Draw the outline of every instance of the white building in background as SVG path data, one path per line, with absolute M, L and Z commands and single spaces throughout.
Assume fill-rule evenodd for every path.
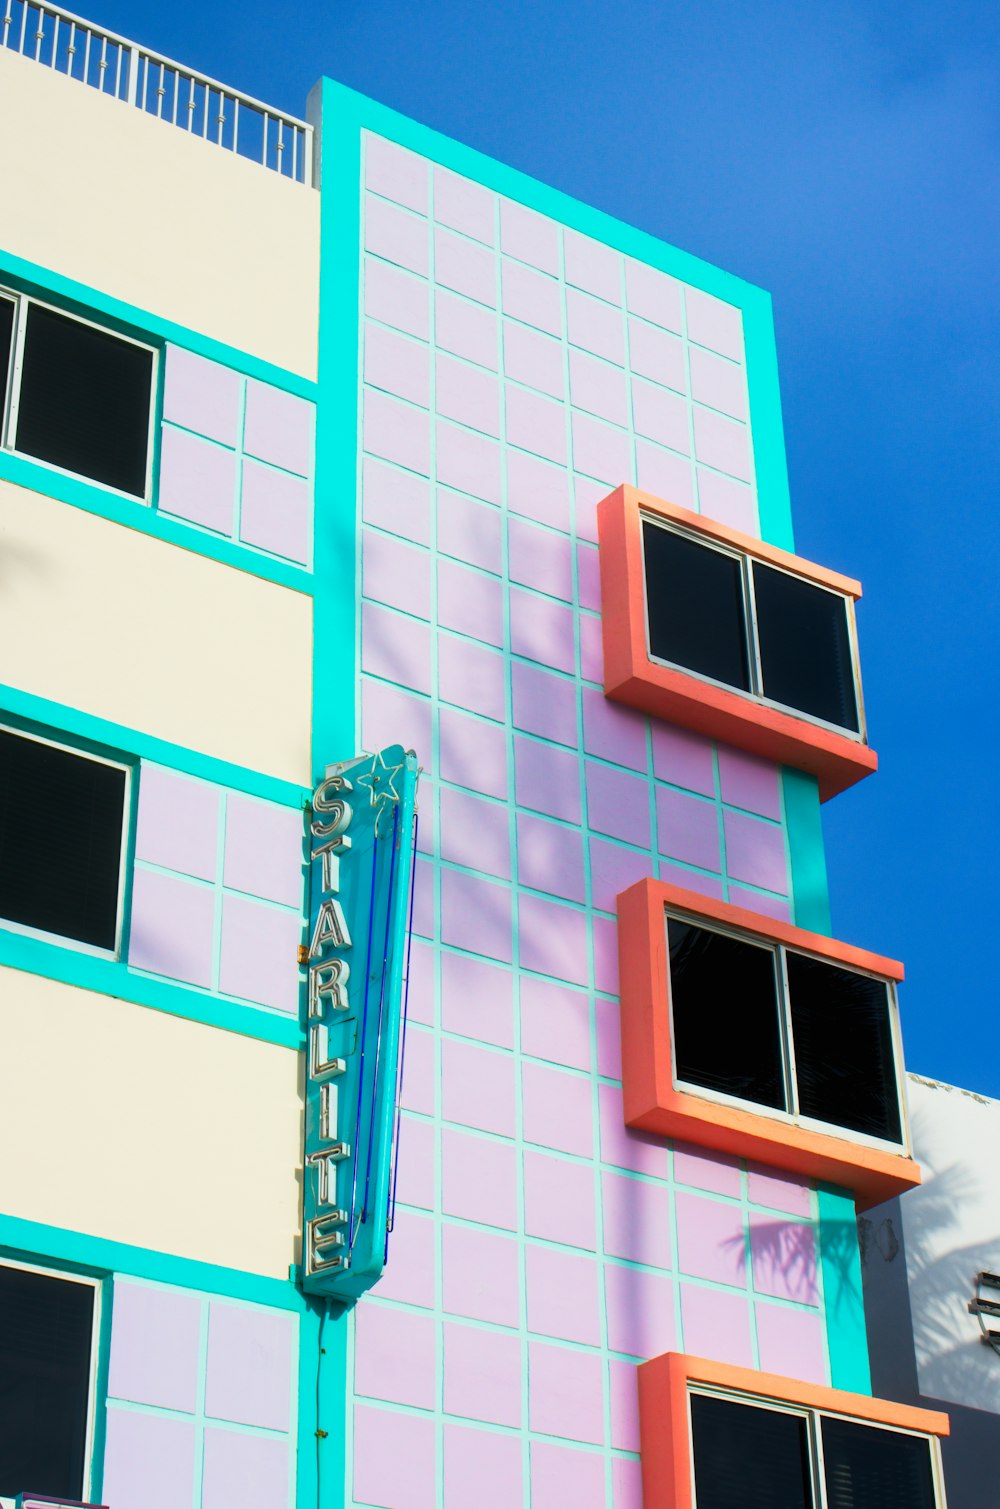
M 1000 1500 L 1000 1488 L 984 1489 L 984 1463 L 1000 1464 L 1000 1104 L 968 1091 L 910 1074 L 908 1092 L 914 1151 L 923 1168 L 924 1184 L 860 1218 L 863 1279 L 874 1393 L 948 1411 L 952 1433 L 943 1443 L 949 1509 L 981 1509 Z

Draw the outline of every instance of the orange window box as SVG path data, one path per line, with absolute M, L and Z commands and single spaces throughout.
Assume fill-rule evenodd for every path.
M 874 1427 L 927 1441 L 926 1503 L 944 1508 L 943 1482 L 938 1438 L 949 1435 L 949 1418 L 946 1414 L 676 1353 L 666 1353 L 638 1366 L 642 1478 L 644 1509 L 696 1509 L 699 1477 L 692 1414 L 692 1398 L 705 1396 L 734 1403 L 791 1410 L 803 1418 L 810 1439 L 823 1430 L 825 1424 Z M 820 1484 L 816 1484 L 816 1504 L 828 1502 Z M 919 1454 L 922 1443 L 915 1440 L 913 1447 Z
M 823 801 L 877 770 L 877 755 L 867 746 L 857 656 L 854 604 L 861 595 L 860 583 L 625 484 L 603 499 L 597 509 L 603 615 L 604 689 L 608 697 L 761 756 L 816 775 Z M 728 563 L 742 577 L 741 606 L 728 604 L 734 615 L 743 615 L 745 688 L 655 656 L 650 648 L 643 525 L 665 529 L 674 540 L 713 549 L 694 552 L 703 562 Z M 856 729 L 842 728 L 767 694 L 771 667 L 764 662 L 764 650 L 810 636 L 780 632 L 777 623 L 767 631 L 761 594 L 766 584 L 770 592 L 783 585 L 786 591 L 803 593 L 815 608 L 821 601 L 839 621 L 831 631 L 843 641 L 820 657 L 831 664 L 849 658 L 849 676 L 842 666 L 829 674 L 840 676 Z
M 919 1166 L 911 1157 L 894 986 L 904 975 L 898 962 L 663 882 L 645 878 L 618 896 L 618 910 L 624 1114 L 627 1125 L 850 1189 L 862 1211 L 922 1182 Z M 756 1054 L 762 1066 L 750 1092 L 745 1086 Z M 773 1052 L 764 1039 L 773 1034 Z

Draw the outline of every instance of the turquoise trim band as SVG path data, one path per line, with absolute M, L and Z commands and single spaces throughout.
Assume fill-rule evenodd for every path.
M 782 548 L 793 549 L 789 488 L 785 455 L 771 298 L 767 292 L 543 183 L 415 122 L 343 85 L 323 79 L 323 130 L 327 135 L 335 130 L 342 160 L 325 151 L 322 182 L 323 210 L 321 245 L 323 258 L 356 256 L 356 217 L 359 192 L 355 185 L 355 160 L 360 147 L 356 138 L 363 129 L 375 132 L 603 243 L 740 308 L 743 312 L 752 434 L 755 458 L 762 539 Z M 321 336 L 320 389 L 326 389 Z M 357 330 L 347 332 L 356 351 Z M 321 290 L 321 312 L 330 289 Z
M 8 1257 L 38 1263 L 54 1263 L 94 1275 L 119 1274 L 154 1281 L 292 1311 L 303 1309 L 303 1298 L 290 1280 L 251 1273 L 14 1217 L 0 1213 L 0 1248 Z
M 90 319 L 95 312 L 130 335 L 178 344 L 198 354 L 307 399 L 315 399 L 317 391 L 316 382 L 183 326 L 106 294 L 102 291 L 0 249 L 0 281 L 19 290 L 43 298 L 52 297 L 75 308 L 75 312 Z
M 851 1194 L 831 1186 L 819 1185 L 817 1191 L 819 1218 L 819 1243 L 832 1387 L 871 1396 L 872 1390 L 864 1309 L 860 1257 L 854 1201 Z
M 163 514 L 146 503 L 118 496 L 82 479 L 74 477 L 24 457 L 0 449 L 0 479 L 60 501 L 144 534 L 287 588 L 309 595 L 314 591 L 312 574 L 303 568 L 282 562 Z
M 152 1009 L 163 1011 L 203 1025 L 230 1031 L 288 1049 L 299 1049 L 306 1039 L 297 1018 L 281 1015 L 267 1008 L 224 999 L 178 983 L 136 973 L 125 962 L 106 959 L 38 938 L 5 930 L 0 923 L 0 964 Z
M 117 757 L 123 754 L 169 766 L 178 771 L 291 807 L 303 808 L 311 798 L 311 790 L 294 783 L 217 758 L 101 718 L 76 708 L 0 683 L 0 716 L 37 726 L 39 730 L 66 734 L 86 741 Z
M 796 770 L 783 768 L 782 778 L 794 921 L 797 926 L 827 936 L 831 935 L 831 919 L 820 803 L 816 778 Z

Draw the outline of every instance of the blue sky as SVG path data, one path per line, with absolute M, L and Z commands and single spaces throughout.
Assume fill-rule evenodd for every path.
M 664 0 L 507 0 L 501 5 L 440 0 L 262 4 L 257 0 L 166 8 L 141 0 L 103 0 L 86 15 L 296 114 L 321 72 L 770 290 L 774 303 L 798 552 L 863 579 L 859 622 L 870 735 L 883 763 L 879 774 L 825 807 L 835 934 L 906 962 L 902 1007 L 909 1068 L 1000 1097 L 993 959 L 992 850 L 997 831 L 998 489 L 1000 466 L 1000 281 L 996 275 L 1000 227 L 1000 7 L 986 3 L 856 0 L 827 7 L 782 1 L 703 0 L 681 7 Z

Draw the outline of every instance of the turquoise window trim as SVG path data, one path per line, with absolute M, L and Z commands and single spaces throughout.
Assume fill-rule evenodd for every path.
M 155 506 L 160 453 L 163 391 L 162 375 L 155 392 L 156 421 L 153 430 L 153 502 L 122 496 L 94 482 L 67 473 L 31 458 L 0 449 L 0 478 L 179 547 L 310 596 L 313 591 L 312 571 L 214 534 L 188 522 L 160 513 Z M 257 377 L 281 389 L 315 401 L 317 385 L 203 337 L 46 270 L 0 251 L 0 283 L 41 299 L 56 300 L 70 312 L 91 320 L 97 315 L 110 327 L 125 335 L 160 347 L 169 341 L 252 377 Z
M 831 918 L 818 786 L 816 777 L 785 767 L 782 771 L 782 782 L 794 920 L 796 925 L 827 936 L 831 935 Z
M 306 1039 L 298 1019 L 258 1005 L 226 999 L 184 984 L 135 972 L 122 960 L 113 960 L 76 949 L 71 942 L 63 944 L 4 928 L 0 922 L 0 964 L 72 985 L 297 1051 Z M 142 759 L 299 810 L 311 796 L 307 789 L 162 741 L 72 708 L 0 684 L 0 722 L 74 744 L 95 754 L 139 765 Z M 127 875 L 132 874 L 139 781 L 133 778 Z M 122 935 L 127 938 L 131 890 L 129 886 Z
M 101 1308 L 95 1388 L 94 1428 L 91 1454 L 89 1495 L 97 1503 L 103 1486 L 107 1424 L 106 1402 L 108 1395 L 114 1299 L 114 1275 L 109 1275 L 104 1278 L 101 1289 Z
M 853 1197 L 849 1192 L 822 1184 L 817 1186 L 820 1255 L 832 1386 L 868 1396 L 872 1393 L 856 1215 Z
M 140 339 L 153 339 L 182 346 L 197 354 L 304 398 L 315 400 L 319 385 L 314 381 L 150 312 L 106 294 L 100 290 L 64 276 L 60 273 L 7 252 L 0 248 L 0 282 L 41 298 L 57 299 L 85 318 L 92 318 L 96 312 L 111 326 Z
M 99 717 L 82 710 L 0 683 L 0 721 L 5 717 L 48 733 L 65 734 L 88 744 L 98 752 L 120 759 L 122 754 L 168 766 L 182 773 L 230 787 L 248 795 L 260 797 L 289 807 L 303 808 L 311 798 L 311 789 L 283 779 L 253 770 Z
M 138 1278 L 286 1310 L 302 1312 L 305 1300 L 290 1278 L 283 1279 L 205 1262 L 0 1213 L 0 1254 L 30 1264 L 56 1266 L 98 1278 L 113 1275 Z
M 740 308 L 744 322 L 750 409 L 762 539 L 787 551 L 794 549 L 771 297 L 766 291 L 508 166 L 411 120 L 343 85 L 323 79 L 323 138 L 336 137 L 336 153 L 323 144 L 321 256 L 328 271 L 335 215 L 348 214 L 352 222 L 336 221 L 342 256 L 357 255 L 354 220 L 360 189 L 353 191 L 361 130 L 370 130 L 603 243 Z M 323 363 L 323 315 L 329 312 L 330 290 L 321 286 L 320 390 L 325 391 L 327 379 Z M 350 332 L 356 350 L 356 330 Z

